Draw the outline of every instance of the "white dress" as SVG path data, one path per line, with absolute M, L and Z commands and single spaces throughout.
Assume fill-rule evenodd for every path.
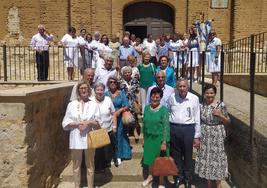
M 87 133 L 91 130 L 87 129 L 81 132 L 78 128 L 75 128 L 67 129 L 67 125 L 71 124 L 69 123 L 79 122 L 92 119 L 99 119 L 100 116 L 98 111 L 97 110 L 97 106 L 96 102 L 92 101 L 88 100 L 90 101 L 84 103 L 84 109 L 82 112 L 81 106 L 81 102 L 77 101 L 79 100 L 74 100 L 69 103 L 62 123 L 63 129 L 67 131 L 70 131 L 69 140 L 69 149 L 86 149 L 88 148 L 87 143 Z
M 112 49 L 107 45 L 102 44 L 104 43 L 100 43 L 99 46 L 98 51 L 101 51 L 105 57 L 105 55 L 108 55 L 112 56 Z M 103 58 L 99 56 L 98 55 L 96 66 L 97 69 L 99 66 L 103 66 L 104 64 L 105 63 Z
M 178 59 L 177 56 L 177 52 L 179 52 L 179 69 L 183 68 L 182 67 L 182 60 L 181 62 L 182 58 L 181 54 L 180 50 L 181 52 L 181 47 L 183 46 L 183 42 L 182 40 L 177 40 L 175 43 L 174 41 L 170 42 L 170 44 L 169 48 L 170 48 L 172 52 L 172 56 L 171 56 L 172 58 L 170 62 L 170 66 L 172 66 L 176 68 L 178 68 L 177 59 Z
M 62 43 L 66 46 L 68 47 L 64 48 L 64 63 L 66 66 L 67 67 L 78 67 L 79 57 L 79 41 L 78 37 L 74 38 L 72 38 L 72 36 L 68 34 L 65 34 L 61 40 Z
M 211 73 L 220 72 L 221 61 L 220 56 L 220 52 L 217 61 L 216 60 L 216 48 L 217 46 L 221 46 L 221 40 L 219 38 L 215 37 L 211 40 L 207 46 L 206 59 L 206 61 L 207 71 Z
M 197 38 L 196 38 L 190 41 L 190 43 L 189 59 L 188 60 L 188 67 L 191 67 L 191 53 L 192 55 L 192 67 L 198 67 L 199 65 L 199 46 Z

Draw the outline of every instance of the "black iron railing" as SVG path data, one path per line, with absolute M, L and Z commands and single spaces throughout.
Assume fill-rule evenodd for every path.
M 37 80 L 36 52 L 29 46 L 8 46 L 4 45 L 0 47 L 0 80 L 8 81 L 9 80 Z M 48 76 L 48 80 L 68 80 L 67 68 L 68 62 L 66 64 L 66 58 L 64 64 L 64 53 L 69 52 L 74 50 L 74 48 L 64 48 L 57 46 L 51 46 L 48 51 L 49 53 L 49 61 Z M 74 56 L 79 56 L 77 64 L 79 65 L 79 68 L 74 66 L 74 79 L 79 81 L 80 77 L 81 70 L 87 67 L 92 65 L 92 59 L 93 53 L 91 50 L 85 49 L 84 58 L 82 58 L 80 53 L 80 49 L 76 49 Z M 71 64 L 73 60 L 69 59 L 69 64 Z
M 252 35 L 248 37 L 238 40 L 228 44 L 223 44 L 225 55 L 224 72 L 227 73 L 250 73 L 250 60 L 251 50 L 255 52 L 256 57 L 255 68 L 255 73 L 267 73 L 267 32 L 263 32 L 255 35 Z

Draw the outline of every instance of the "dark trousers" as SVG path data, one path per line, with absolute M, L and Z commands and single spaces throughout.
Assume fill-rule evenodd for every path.
M 47 80 L 48 76 L 49 59 L 49 55 L 48 51 L 44 51 L 40 52 L 36 52 L 36 56 L 37 72 L 37 77 L 38 81 L 42 81 Z
M 115 156 L 116 147 L 117 147 L 116 143 L 116 139 L 115 135 L 111 130 L 108 134 L 111 142 L 110 144 L 101 148 L 96 149 L 95 152 L 95 169 L 96 171 L 103 170 L 110 167 L 112 159 L 113 159 L 117 156 Z
M 170 131 L 171 136 L 170 145 L 170 153 L 171 155 L 174 159 L 178 169 L 179 169 L 180 178 L 183 179 L 183 178 L 188 179 L 190 180 L 192 175 L 193 162 L 192 157 L 193 148 L 193 143 L 195 131 L 194 124 L 187 125 L 173 124 L 171 122 Z

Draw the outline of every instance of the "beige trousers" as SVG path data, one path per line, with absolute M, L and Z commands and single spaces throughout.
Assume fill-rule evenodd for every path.
M 95 149 L 87 149 L 83 150 L 77 149 L 72 149 L 71 151 L 72 155 L 73 165 L 73 171 L 75 186 L 75 188 L 80 188 L 81 174 L 81 170 L 82 156 L 84 150 L 85 156 L 85 162 L 87 170 L 87 180 L 88 188 L 93 188 L 94 180 L 94 163 Z

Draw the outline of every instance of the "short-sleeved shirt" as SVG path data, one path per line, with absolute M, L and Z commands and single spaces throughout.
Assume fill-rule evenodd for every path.
M 130 55 L 134 56 L 135 58 L 137 55 L 136 51 L 134 47 L 130 45 L 128 46 L 123 45 L 119 47 L 119 59 L 122 60 L 127 60 L 127 57 Z

